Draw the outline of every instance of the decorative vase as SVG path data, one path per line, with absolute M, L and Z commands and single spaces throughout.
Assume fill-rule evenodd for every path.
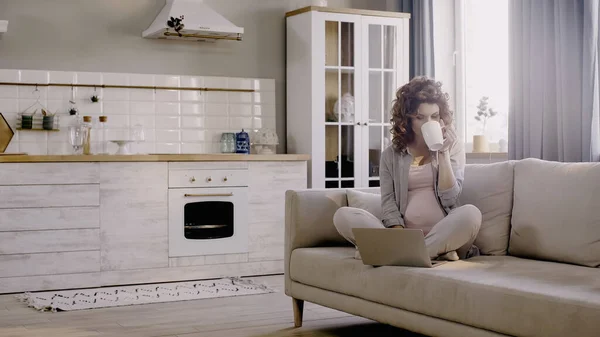
M 242 128 L 242 132 L 236 133 L 236 153 L 243 154 L 249 154 L 250 150 L 250 141 L 248 133 L 243 130 Z
M 508 142 L 504 139 L 500 139 L 498 143 L 499 145 L 499 152 L 508 152 Z
M 487 140 L 485 135 L 474 135 L 473 138 L 473 152 L 478 153 L 482 153 L 489 152 L 489 144 Z
M 334 106 L 334 113 L 340 122 L 344 122 L 353 123 L 354 121 L 355 108 L 354 103 L 355 105 L 354 97 L 349 93 L 344 93 L 341 99 L 336 102 Z

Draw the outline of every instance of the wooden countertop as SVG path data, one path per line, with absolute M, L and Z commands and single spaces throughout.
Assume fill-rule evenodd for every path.
M 4 154 L 0 155 L 0 163 L 16 163 L 39 162 L 175 162 L 196 161 L 200 162 L 207 161 L 306 161 L 310 159 L 310 156 L 306 154 L 286 154 L 258 155 L 252 154 L 248 155 L 240 154 L 220 154 L 153 154 L 131 155 L 16 155 Z

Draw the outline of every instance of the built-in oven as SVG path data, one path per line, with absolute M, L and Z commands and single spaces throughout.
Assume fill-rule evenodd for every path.
M 178 170 L 169 172 L 169 257 L 221 254 L 243 253 L 248 251 L 248 222 L 247 218 L 248 202 L 247 170 Z

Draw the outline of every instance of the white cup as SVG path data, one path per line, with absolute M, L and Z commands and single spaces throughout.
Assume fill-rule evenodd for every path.
M 430 121 L 422 125 L 421 130 L 424 140 L 427 145 L 431 151 L 439 151 L 443 146 L 444 141 L 441 126 L 439 122 L 435 121 Z

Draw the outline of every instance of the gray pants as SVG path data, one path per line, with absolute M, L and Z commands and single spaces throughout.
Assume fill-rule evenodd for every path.
M 464 259 L 469 251 L 479 231 L 481 225 L 482 217 L 480 210 L 476 207 L 472 205 L 465 205 L 454 209 L 445 217 L 435 225 L 425 237 L 425 242 L 429 255 L 432 259 L 451 251 L 456 251 L 460 259 Z M 356 245 L 353 233 L 351 228 L 384 228 L 382 222 L 373 215 L 365 210 L 351 207 L 342 207 L 334 214 L 334 224 L 338 232 L 351 243 Z

